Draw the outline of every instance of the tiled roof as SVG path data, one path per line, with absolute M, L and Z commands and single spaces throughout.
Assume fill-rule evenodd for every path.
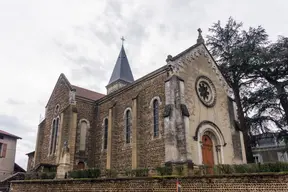
M 76 90 L 76 96 L 78 96 L 89 99 L 93 100 L 97 100 L 105 96 L 106 95 L 96 92 L 80 87 L 73 85 L 72 84 L 72 88 L 75 88 Z
M 1 134 L 12 137 L 18 139 L 23 139 L 15 135 L 9 133 L 2 130 L 0 130 L 0 134 Z

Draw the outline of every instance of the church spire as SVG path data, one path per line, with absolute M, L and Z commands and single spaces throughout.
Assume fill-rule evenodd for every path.
M 130 83 L 134 81 L 134 78 L 129 64 L 123 44 L 125 39 L 122 36 L 121 41 L 122 39 L 122 44 L 120 52 L 113 70 L 111 77 L 107 86 L 106 85 L 107 91 L 109 93 Z
M 202 31 L 200 27 L 197 31 L 198 31 L 198 35 L 197 44 L 205 43 L 204 39 L 202 35 Z

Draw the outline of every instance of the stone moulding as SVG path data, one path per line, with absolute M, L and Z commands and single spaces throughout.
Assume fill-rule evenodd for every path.
M 195 83 L 195 90 L 199 99 L 203 105 L 205 105 L 207 107 L 213 107 L 215 105 L 217 96 L 216 91 L 216 89 L 212 81 L 212 80 L 205 76 L 201 75 L 202 76 L 197 77 Z M 210 93 L 212 98 L 212 100 L 207 102 L 202 99 L 198 89 L 198 83 L 200 83 L 202 79 L 207 83 L 210 88 L 212 92 Z
M 189 117 L 190 116 L 187 106 L 184 104 L 180 104 L 181 111 L 183 116 Z
M 166 105 L 165 106 L 163 116 L 164 118 L 169 117 L 170 117 L 170 116 L 172 112 L 172 104 L 168 104 Z
M 210 68 L 214 71 L 217 77 L 220 82 L 221 86 L 223 86 L 227 94 L 227 95 L 231 96 L 234 94 L 233 93 L 230 87 L 226 81 L 224 77 L 218 68 L 217 64 L 216 63 L 208 51 L 205 45 L 201 44 L 202 45 L 199 45 L 190 51 L 183 53 L 184 54 L 180 57 L 177 57 L 174 61 L 174 59 L 171 55 L 168 59 L 167 57 L 167 64 L 171 70 L 172 75 L 179 72 L 180 69 L 183 69 L 184 66 L 189 64 L 194 60 L 195 60 L 201 55 L 203 55 L 206 59 L 208 63 Z
M 223 139 L 224 145 L 223 143 L 224 148 L 227 144 L 225 141 L 224 137 L 221 131 L 217 125 L 210 121 L 202 121 L 197 127 L 195 132 L 195 136 L 194 134 L 193 139 L 196 141 L 198 141 L 198 135 L 197 137 L 200 128 L 204 125 L 206 124 L 210 125 L 216 129 L 219 133 Z

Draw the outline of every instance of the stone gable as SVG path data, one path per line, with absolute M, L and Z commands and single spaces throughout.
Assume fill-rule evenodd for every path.
M 38 142 L 40 143 L 36 145 L 39 147 L 36 153 L 41 153 L 40 159 L 39 160 L 38 158 L 36 163 L 42 162 L 40 163 L 51 164 L 56 164 L 56 156 L 54 155 L 49 155 L 49 150 L 51 134 L 52 123 L 53 119 L 59 117 L 62 111 L 64 111 L 69 105 L 69 93 L 70 89 L 67 83 L 66 78 L 61 75 L 60 75 L 59 79 L 57 82 L 46 107 L 45 117 L 44 122 L 39 125 L 39 137 Z M 56 106 L 59 105 L 59 112 L 55 112 Z M 57 146 L 56 149 L 57 151 Z

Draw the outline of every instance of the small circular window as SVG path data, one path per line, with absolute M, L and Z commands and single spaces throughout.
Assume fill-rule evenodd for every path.
M 212 107 L 215 105 L 216 99 L 216 90 L 214 85 L 210 79 L 204 76 L 201 76 L 197 78 L 196 83 L 196 90 L 198 97 L 203 104 L 208 107 Z

